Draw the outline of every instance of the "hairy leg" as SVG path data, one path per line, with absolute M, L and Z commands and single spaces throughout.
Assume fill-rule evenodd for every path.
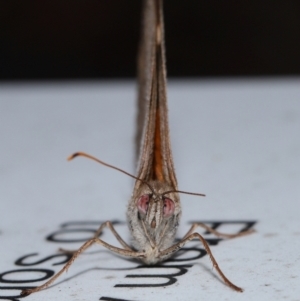
M 44 284 L 32 289 L 26 289 L 21 292 L 22 296 L 31 294 L 32 293 L 37 292 L 47 287 L 51 284 L 72 265 L 76 258 L 89 247 L 96 243 L 101 245 L 113 252 L 123 256 L 137 258 L 142 258 L 145 256 L 143 252 L 136 252 L 132 250 L 118 248 L 111 245 L 98 238 L 94 237 L 86 242 L 75 252 L 74 253 L 72 257 L 60 271 L 46 282 Z
M 102 232 L 105 227 L 106 227 L 111 230 L 112 233 L 122 246 L 127 250 L 133 251 L 126 243 L 117 232 L 110 221 L 105 221 L 107 222 L 102 223 L 94 235 L 94 238 L 98 238 Z M 65 253 L 69 254 L 73 254 L 78 250 L 69 250 L 61 248 L 60 247 L 59 251 Z
M 162 258 L 167 258 L 172 254 L 173 254 L 179 250 L 188 242 L 194 239 L 198 238 L 202 243 L 211 260 L 213 264 L 213 266 L 217 271 L 225 283 L 226 284 L 233 289 L 239 292 L 243 292 L 243 289 L 235 285 L 224 275 L 222 271 L 219 267 L 217 262 L 214 257 L 210 249 L 208 244 L 204 238 L 198 233 L 194 233 L 184 237 L 181 241 L 169 248 L 161 252 L 160 252 L 159 256 Z
M 216 235 L 218 237 L 225 238 L 229 238 L 229 239 L 233 238 L 240 237 L 254 233 L 255 231 L 256 230 L 252 229 L 235 234 L 228 234 L 219 232 L 203 223 L 194 223 L 191 227 L 190 229 L 184 237 L 183 239 L 184 239 L 190 235 L 199 227 L 204 228 L 206 231 Z

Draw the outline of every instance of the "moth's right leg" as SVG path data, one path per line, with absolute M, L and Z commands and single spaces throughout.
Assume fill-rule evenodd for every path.
M 111 245 L 98 238 L 94 237 L 86 242 L 75 252 L 71 258 L 62 269 L 45 283 L 44 284 L 32 289 L 26 289 L 21 292 L 22 297 L 23 296 L 28 295 L 32 293 L 37 292 L 43 289 L 48 287 L 51 284 L 63 273 L 68 270 L 68 269 L 79 255 L 92 245 L 96 243 L 101 245 L 115 253 L 125 256 L 129 257 L 138 258 L 142 258 L 146 255 L 142 252 L 136 252 L 131 250 L 118 248 Z
M 98 238 L 102 232 L 105 227 L 106 227 L 111 230 L 112 233 L 122 246 L 127 250 L 133 251 L 126 243 L 117 232 L 110 221 L 105 221 L 107 222 L 102 223 L 94 235 L 94 238 Z M 61 248 L 60 247 L 59 251 L 64 253 L 73 254 L 78 250 L 69 250 Z
M 100 237 L 99 236 L 102 232 L 105 227 L 106 227 L 111 230 L 112 233 L 119 242 L 124 248 L 124 249 L 128 250 L 133 251 L 120 236 L 115 229 L 113 225 L 110 221 L 106 221 L 105 223 L 101 224 L 101 225 L 97 231 L 94 236 L 96 238 Z

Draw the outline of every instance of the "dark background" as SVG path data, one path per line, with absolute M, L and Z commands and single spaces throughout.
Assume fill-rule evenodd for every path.
M 29 0 L 18 1 L 0 1 L 0 80 L 93 79 L 134 77 L 136 73 L 136 58 L 140 28 L 141 0 Z M 164 0 L 168 74 L 175 77 L 241 76 L 300 75 L 300 0 L 246 0 L 240 1 L 228 0 L 224 1 L 214 0 Z

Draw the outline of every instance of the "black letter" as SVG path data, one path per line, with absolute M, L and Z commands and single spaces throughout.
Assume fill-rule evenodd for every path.
M 174 265 L 154 266 L 146 266 L 142 265 L 144 266 L 139 266 L 136 268 L 164 268 L 162 269 L 174 268 L 179 269 L 179 273 L 167 274 L 140 274 L 126 275 L 126 278 L 164 278 L 168 279 L 168 281 L 164 283 L 154 284 L 120 284 L 114 286 L 116 287 L 162 287 L 171 285 L 177 282 L 177 280 L 174 276 L 180 276 L 186 273 L 187 273 L 187 269 L 188 267 L 192 267 L 192 265 Z
M 0 282 L 5 283 L 27 283 L 41 281 L 45 280 L 49 278 L 54 275 L 54 271 L 46 269 L 16 269 L 18 270 L 13 270 L 5 272 L 0 274 Z M 8 280 L 4 279 L 4 276 L 9 274 L 16 273 L 22 273 L 25 272 L 34 272 L 41 273 L 39 272 L 45 273 L 45 276 L 41 277 L 41 278 L 22 280 Z

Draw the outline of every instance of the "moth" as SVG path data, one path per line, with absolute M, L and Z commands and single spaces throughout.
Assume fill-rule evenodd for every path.
M 203 194 L 191 193 L 179 190 L 174 167 L 169 134 L 167 97 L 166 84 L 166 73 L 163 14 L 162 9 L 162 0 L 144 0 L 143 25 L 138 64 L 139 87 L 138 96 L 138 101 L 140 109 L 138 117 L 138 123 L 144 123 L 143 131 L 138 132 L 138 141 L 142 137 L 139 152 L 139 163 L 136 177 L 118 168 L 85 153 L 80 152 L 72 155 L 69 160 L 79 156 L 84 156 L 123 173 L 135 179 L 135 183 L 132 195 L 127 208 L 127 219 L 132 238 L 132 246 L 128 245 L 119 235 L 109 221 L 103 223 L 93 237 L 82 245 L 78 250 L 74 252 L 72 257 L 60 271 L 44 284 L 35 288 L 23 290 L 21 295 L 28 295 L 46 288 L 68 269 L 79 255 L 92 245 L 98 244 L 117 254 L 138 259 L 148 265 L 154 265 L 169 258 L 191 240 L 197 239 L 201 241 L 212 262 L 213 266 L 227 285 L 237 291 L 242 292 L 241 288 L 232 283 L 223 273 L 219 267 L 205 239 L 195 231 L 198 226 L 220 237 L 231 238 L 247 234 L 253 231 L 248 231 L 237 234 L 223 234 L 201 223 L 194 224 L 183 238 L 179 242 L 174 243 L 177 230 L 182 212 L 180 202 L 179 194 L 183 193 L 204 196 Z M 108 228 L 120 243 L 122 248 L 111 245 L 99 238 L 104 228 Z

